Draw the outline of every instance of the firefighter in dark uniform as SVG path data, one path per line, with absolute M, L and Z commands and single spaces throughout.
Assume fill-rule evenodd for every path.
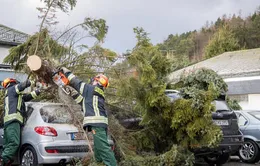
M 116 166 L 116 160 L 114 154 L 109 145 L 107 136 L 107 132 L 108 120 L 107 115 L 104 104 L 105 104 L 104 90 L 108 85 L 108 79 L 105 75 L 100 74 L 93 78 L 90 84 L 87 84 L 80 80 L 66 68 L 62 66 L 61 71 L 65 74 L 69 81 L 69 85 L 75 89 L 78 93 L 72 95 L 73 99 L 82 106 L 83 111 L 84 115 L 83 127 L 86 132 L 91 131 L 93 135 L 94 141 L 94 153 L 96 162 L 103 162 L 107 166 Z
M 6 78 L 2 83 L 2 86 L 6 89 L 5 93 L 4 108 L 4 141 L 3 150 L 1 158 L 1 165 L 8 166 L 12 164 L 13 160 L 13 158 L 15 155 L 20 146 L 21 128 L 24 122 L 25 110 L 25 102 L 29 101 L 35 98 L 39 95 L 40 91 L 41 90 L 37 90 L 27 94 L 23 93 L 23 92 L 26 88 L 31 86 L 34 82 L 28 80 L 22 83 L 20 83 L 15 79 L 10 78 Z

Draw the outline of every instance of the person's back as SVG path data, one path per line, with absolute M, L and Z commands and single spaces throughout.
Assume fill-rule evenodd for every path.
M 107 137 L 107 129 L 108 123 L 107 112 L 105 108 L 105 103 L 104 88 L 108 87 L 109 83 L 107 77 L 101 74 L 93 78 L 90 84 L 85 83 L 80 80 L 67 69 L 62 67 L 63 72 L 69 80 L 69 85 L 76 89 L 77 93 L 71 94 L 75 101 L 82 106 L 82 108 L 84 115 L 83 127 L 86 132 L 91 131 L 93 135 L 94 139 L 94 148 L 95 158 L 97 162 L 104 162 L 105 165 L 110 166 L 116 166 L 116 160 L 112 150 L 109 145 Z
M 4 106 L 4 148 L 1 157 L 1 165 L 9 165 L 13 162 L 13 158 L 19 148 L 20 142 L 21 127 L 23 124 L 23 120 L 25 112 L 25 106 L 24 102 L 26 101 L 30 101 L 31 99 L 36 98 L 38 94 L 39 96 L 40 91 L 38 90 L 32 92 L 28 94 L 23 94 L 23 90 L 28 87 L 32 84 L 32 83 L 33 82 L 28 80 L 22 83 L 20 83 L 16 80 L 11 78 L 7 78 L 2 82 L 2 86 L 6 89 L 5 95 Z

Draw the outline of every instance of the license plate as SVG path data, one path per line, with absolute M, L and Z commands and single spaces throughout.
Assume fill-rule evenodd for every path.
M 213 123 L 217 124 L 215 125 L 224 126 L 228 126 L 229 125 L 228 120 L 213 120 Z
M 71 140 L 84 140 L 85 138 L 84 133 L 71 133 Z

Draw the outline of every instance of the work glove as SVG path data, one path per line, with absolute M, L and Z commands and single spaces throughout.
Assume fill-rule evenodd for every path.
M 66 90 L 70 93 L 68 94 L 73 97 L 74 96 L 78 94 L 78 93 L 75 89 L 70 86 L 66 86 Z
M 36 86 L 36 82 L 34 77 L 32 76 L 31 75 L 27 81 L 26 81 L 28 86 L 32 86 L 35 87 Z
M 37 96 L 43 91 L 39 88 L 37 88 L 35 91 L 35 92 Z
M 71 96 L 75 96 L 79 94 L 78 93 L 75 89 L 71 90 L 70 89 L 70 94 Z
M 30 86 L 36 87 L 34 86 L 36 86 L 36 82 L 33 80 L 29 80 L 30 84 Z
M 70 73 L 71 73 L 71 71 L 65 67 L 62 67 L 58 69 L 60 70 L 66 75 Z
M 42 82 L 37 82 L 36 85 L 37 90 L 38 89 L 45 90 L 48 88 L 46 83 Z

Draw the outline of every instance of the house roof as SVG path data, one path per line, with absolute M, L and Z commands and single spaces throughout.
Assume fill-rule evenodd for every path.
M 8 27 L 4 25 L 0 24 L 0 44 L 5 45 L 15 46 L 23 43 L 28 39 L 29 35 L 25 33 L 12 28 Z
M 215 57 L 208 59 L 187 67 L 174 72 L 169 75 L 169 78 L 170 82 L 174 82 L 178 81 L 179 78 L 183 72 L 187 72 L 196 69 L 205 67 L 213 70 L 219 74 L 223 78 L 243 77 L 248 76 L 260 76 L 260 48 L 257 49 L 243 50 L 239 51 L 229 52 L 227 52 Z

